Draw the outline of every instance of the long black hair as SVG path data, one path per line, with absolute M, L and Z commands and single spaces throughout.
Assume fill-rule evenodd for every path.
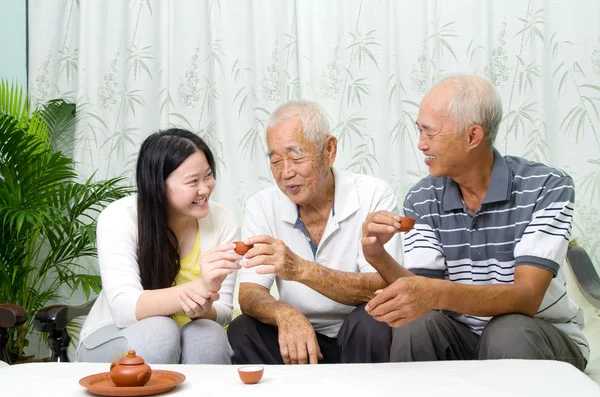
M 136 169 L 138 225 L 138 261 L 142 285 L 145 290 L 165 288 L 171 286 L 180 269 L 179 248 L 174 232 L 169 228 L 168 219 L 168 205 L 165 186 L 166 178 L 190 156 L 199 151 L 203 152 L 214 175 L 216 177 L 215 161 L 209 146 L 199 137 L 188 130 L 172 128 L 155 133 L 146 138 L 141 146 Z

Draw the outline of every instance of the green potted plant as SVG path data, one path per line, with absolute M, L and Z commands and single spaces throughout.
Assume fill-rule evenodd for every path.
M 124 185 L 122 177 L 100 181 L 78 179 L 72 159 L 62 151 L 69 146 L 68 134 L 73 132 L 77 118 L 74 105 L 61 100 L 52 101 L 30 111 L 27 98 L 19 87 L 2 81 L 0 85 L 0 303 L 20 304 L 29 314 L 28 322 L 10 332 L 8 347 L 15 360 L 21 360 L 31 332 L 35 313 L 50 303 L 63 302 L 80 289 L 88 299 L 92 291 L 99 292 L 101 288 L 100 276 L 89 273 L 85 261 L 96 256 L 95 241 L 96 215 L 111 202 L 131 193 L 132 189 Z

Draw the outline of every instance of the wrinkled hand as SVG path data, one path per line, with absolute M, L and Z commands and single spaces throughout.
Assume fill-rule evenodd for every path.
M 362 235 L 361 242 L 365 258 L 375 258 L 382 254 L 385 250 L 384 246 L 395 234 L 399 232 L 401 224 L 401 217 L 388 211 L 383 210 L 368 214 L 362 225 Z
M 296 281 L 302 279 L 304 273 L 307 269 L 310 263 L 301 258 L 292 252 L 282 241 L 266 235 L 249 237 L 245 242 L 247 244 L 254 244 L 254 247 L 243 256 L 248 259 L 244 266 L 250 268 L 261 265 L 256 271 L 260 274 L 274 274 L 285 280 Z
M 400 327 L 422 316 L 431 310 L 435 309 L 435 303 L 436 291 L 434 283 L 438 280 L 433 280 L 425 277 L 415 276 L 413 277 L 404 277 L 400 278 L 377 294 L 372 300 L 367 303 L 366 308 L 367 312 L 377 321 L 384 322 L 393 327 Z
M 207 292 L 207 296 L 205 297 L 192 290 L 187 290 L 179 294 L 181 308 L 186 315 L 192 320 L 201 318 L 207 314 L 211 310 L 213 302 L 219 299 L 219 294 L 212 292 Z
M 235 247 L 234 243 L 217 246 L 203 254 L 199 265 L 201 269 L 201 276 L 205 286 L 208 291 L 217 292 L 220 290 L 222 282 L 230 274 L 241 267 L 236 261 L 240 260 L 243 257 L 232 251 Z
M 277 322 L 278 332 L 278 339 L 282 358 L 285 364 L 318 364 L 318 360 L 323 359 L 314 329 L 306 317 L 300 312 L 294 309 L 280 316 L 280 318 Z

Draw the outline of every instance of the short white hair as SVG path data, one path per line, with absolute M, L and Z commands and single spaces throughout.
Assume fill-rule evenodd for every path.
M 269 119 L 267 128 L 275 127 L 283 122 L 293 118 L 298 118 L 302 125 L 304 137 L 315 145 L 319 151 L 323 150 L 326 140 L 331 135 L 330 128 L 326 113 L 322 107 L 314 102 L 306 100 L 293 100 L 285 103 L 272 112 Z
M 463 134 L 470 125 L 477 125 L 482 127 L 484 131 L 485 137 L 492 146 L 498 133 L 499 127 L 503 114 L 501 98 L 491 82 L 484 78 L 473 75 L 465 75 L 459 74 L 446 77 L 433 87 L 444 86 L 450 86 L 454 88 L 454 95 L 448 104 L 447 110 L 449 116 L 457 126 L 457 134 Z

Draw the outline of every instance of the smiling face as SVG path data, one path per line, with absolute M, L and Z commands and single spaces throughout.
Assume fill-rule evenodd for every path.
M 168 213 L 169 219 L 180 217 L 187 217 L 202 218 L 209 214 L 209 198 L 215 187 L 216 182 L 214 178 L 213 170 L 211 169 L 203 152 L 197 151 L 191 155 L 172 172 L 165 181 L 166 195 L 169 208 Z
M 295 116 L 267 129 L 267 135 L 268 155 L 273 176 L 280 190 L 296 204 L 301 206 L 318 200 L 326 181 L 331 175 L 331 167 L 335 159 L 337 140 L 332 136 L 328 137 L 323 150 L 319 151 L 315 144 L 307 140 L 304 136 L 301 121 Z
M 457 134 L 456 125 L 448 115 L 448 105 L 454 94 L 454 88 L 449 85 L 443 85 L 434 88 L 424 97 L 419 108 L 416 125 L 420 134 L 418 147 L 425 155 L 425 163 L 429 168 L 429 172 L 432 176 L 453 178 L 461 175 L 466 169 L 468 161 L 470 133 Z

